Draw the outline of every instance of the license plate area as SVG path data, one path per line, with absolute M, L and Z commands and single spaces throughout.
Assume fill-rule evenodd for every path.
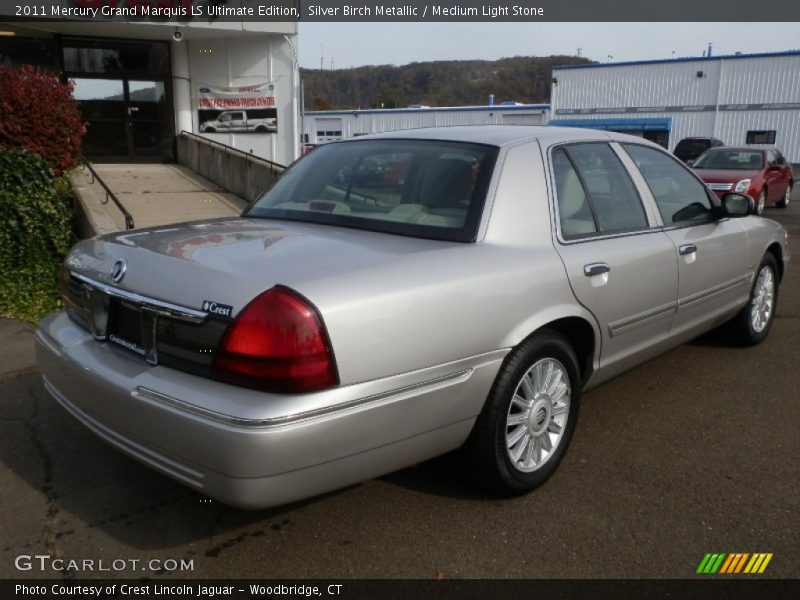
M 124 300 L 115 298 L 110 298 L 107 328 L 107 339 L 116 344 L 147 359 L 151 364 L 156 362 L 154 347 L 154 316 L 142 311 L 140 307 Z

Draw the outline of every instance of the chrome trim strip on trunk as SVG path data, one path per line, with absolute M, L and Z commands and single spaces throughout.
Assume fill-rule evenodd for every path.
M 611 337 L 625 333 L 645 324 L 661 316 L 674 311 L 677 305 L 676 301 L 651 309 L 624 319 L 609 323 L 608 330 Z
M 261 419 L 255 419 L 236 417 L 194 405 L 166 394 L 139 385 L 132 393 L 133 397 L 157 402 L 203 417 L 230 425 L 242 427 L 273 428 L 292 424 L 310 419 L 348 410 L 363 405 L 389 400 L 396 400 L 409 393 L 427 393 L 464 382 L 469 379 L 474 371 L 473 367 L 455 373 L 422 382 L 416 384 L 334 405 L 280 417 Z
M 694 294 L 678 300 L 678 311 L 679 311 L 689 306 L 709 299 L 718 294 L 747 283 L 750 279 L 750 275 L 745 275 L 740 277 Z
M 209 316 L 207 312 L 144 296 L 137 293 L 124 290 L 117 288 L 80 274 L 70 271 L 70 275 L 84 284 L 109 295 L 135 303 L 162 316 L 188 321 L 194 323 L 199 323 L 205 320 Z

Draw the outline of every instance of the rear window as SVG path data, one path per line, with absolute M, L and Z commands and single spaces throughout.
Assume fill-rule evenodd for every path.
M 683 161 L 695 159 L 713 145 L 709 139 L 684 139 L 679 142 L 674 150 L 674 154 Z
M 710 150 L 694 163 L 693 168 L 698 169 L 750 170 L 759 170 L 763 168 L 763 152 L 732 150 Z
M 308 154 L 287 170 L 278 182 L 249 208 L 246 216 L 294 220 L 335 225 L 416 237 L 466 242 L 474 241 L 498 151 L 496 147 L 464 143 L 418 140 L 364 140 L 323 145 Z

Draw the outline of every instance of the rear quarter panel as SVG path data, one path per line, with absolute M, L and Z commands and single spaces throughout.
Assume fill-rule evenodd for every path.
M 530 143 L 502 150 L 482 220 L 479 242 L 468 244 L 443 243 L 441 248 L 410 254 L 394 261 L 390 267 L 373 268 L 306 282 L 297 290 L 316 303 L 323 316 L 333 346 L 342 384 L 354 383 L 430 367 L 516 345 L 541 326 L 555 319 L 571 316 L 582 316 L 596 327 L 588 313 L 574 299 L 561 262 L 552 243 L 545 176 L 538 144 Z

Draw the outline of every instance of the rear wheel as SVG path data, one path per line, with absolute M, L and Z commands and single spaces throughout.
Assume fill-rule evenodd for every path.
M 778 273 L 777 262 L 773 254 L 768 252 L 763 258 L 755 277 L 748 302 L 740 312 L 731 322 L 731 332 L 735 341 L 741 345 L 750 346 L 760 343 L 768 334 L 773 322 L 776 308 L 778 293 Z
M 554 472 L 565 453 L 574 431 L 580 401 L 580 385 L 578 365 L 575 353 L 565 338 L 556 332 L 541 330 L 526 340 L 504 362 L 482 411 L 469 438 L 462 451 L 469 474 L 483 487 L 498 494 L 513 495 L 531 490 L 545 482 Z
M 788 182 L 786 190 L 784 196 L 776 205 L 777 207 L 782 208 L 786 208 L 789 204 L 792 192 L 793 187 L 792 182 Z

